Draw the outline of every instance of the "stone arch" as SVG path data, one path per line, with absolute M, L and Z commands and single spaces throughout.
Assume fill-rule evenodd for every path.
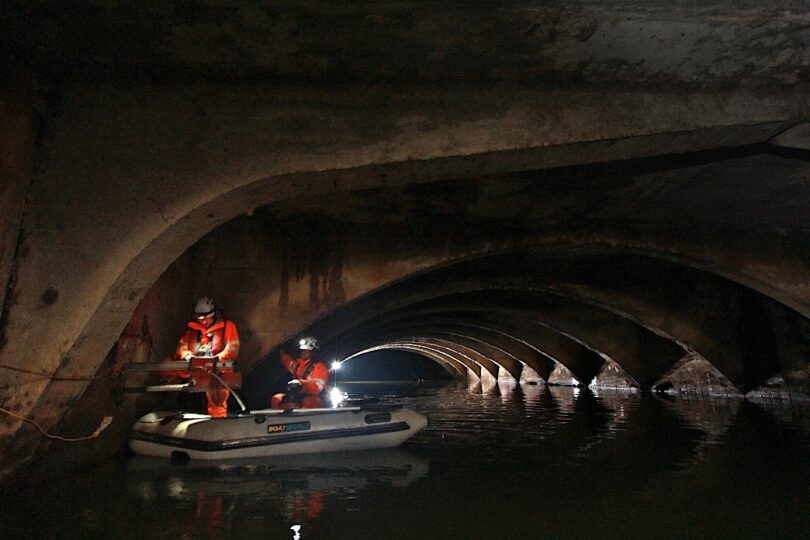
M 473 362 L 468 362 L 468 359 L 447 352 L 447 348 L 429 346 L 418 343 L 414 343 L 402 341 L 400 342 L 390 342 L 383 345 L 371 346 L 363 350 L 359 351 L 344 359 L 342 362 L 348 362 L 355 358 L 368 353 L 383 350 L 399 350 L 412 352 L 416 353 L 433 361 L 445 368 L 451 375 L 458 376 L 462 376 L 466 375 L 468 371 L 474 372 Z

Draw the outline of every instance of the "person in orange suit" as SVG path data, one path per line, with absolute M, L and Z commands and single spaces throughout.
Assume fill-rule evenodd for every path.
M 271 408 L 278 409 L 307 408 L 322 408 L 323 404 L 320 394 L 325 390 L 329 377 L 329 371 L 323 360 L 314 353 L 318 348 L 318 341 L 312 337 L 305 337 L 299 341 L 299 358 L 294 358 L 285 352 L 281 352 L 280 359 L 281 363 L 294 378 L 287 383 L 287 393 L 276 393 L 271 400 Z
M 187 323 L 188 328 L 181 337 L 176 348 L 175 359 L 190 361 L 195 357 L 214 357 L 217 373 L 233 373 L 234 363 L 238 356 L 240 348 L 240 343 L 236 325 L 225 317 L 222 311 L 217 308 L 213 300 L 204 296 L 196 302 L 191 321 Z M 227 417 L 227 401 L 230 393 L 228 389 L 218 383 L 206 391 L 208 414 L 213 417 Z M 161 374 L 185 378 L 189 377 L 188 372 L 178 372 L 166 373 Z

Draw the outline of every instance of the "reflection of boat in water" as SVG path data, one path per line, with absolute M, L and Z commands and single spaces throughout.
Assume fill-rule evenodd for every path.
M 328 455 L 306 454 L 249 459 L 235 459 L 216 461 L 193 461 L 180 465 L 165 459 L 148 456 L 134 456 L 127 464 L 128 485 L 133 492 L 145 498 L 151 498 L 162 492 L 169 496 L 188 497 L 190 493 L 203 492 L 208 495 L 270 494 L 281 491 L 316 490 L 325 493 L 359 489 L 370 483 L 381 483 L 399 487 L 406 486 L 427 475 L 429 468 L 428 461 L 401 448 L 391 448 L 356 452 L 334 453 Z
M 324 409 L 262 410 L 226 418 L 213 418 L 207 415 L 171 412 L 155 412 L 147 414 L 136 422 L 131 431 L 129 445 L 136 454 L 161 457 L 184 456 L 194 459 L 214 460 L 375 449 L 396 447 L 427 425 L 427 418 L 411 409 L 394 406 L 368 406 Z
M 324 454 L 305 454 L 248 459 L 208 460 L 192 460 L 181 464 L 162 458 L 147 456 L 135 456 L 127 462 L 126 490 L 147 508 L 159 515 L 167 506 L 178 511 L 174 521 L 181 530 L 183 537 L 213 537 L 233 537 L 254 536 L 245 532 L 240 514 L 246 508 L 262 507 L 262 515 L 281 516 L 288 523 L 311 523 L 336 500 L 355 497 L 360 491 L 377 489 L 381 486 L 405 487 L 428 475 L 429 461 L 400 448 Z

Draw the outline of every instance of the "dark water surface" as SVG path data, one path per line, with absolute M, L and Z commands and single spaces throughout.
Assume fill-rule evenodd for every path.
M 348 389 L 355 395 L 376 393 L 422 412 L 430 418 L 430 426 L 400 448 L 382 451 L 179 465 L 160 460 L 132 457 L 71 478 L 59 479 L 3 502 L 1 538 L 240 538 L 293 539 L 292 525 L 300 525 L 300 539 L 484 538 L 810 538 L 810 407 L 806 404 L 761 404 L 739 401 L 703 401 L 542 386 L 496 386 L 490 389 L 456 387 L 355 385 Z

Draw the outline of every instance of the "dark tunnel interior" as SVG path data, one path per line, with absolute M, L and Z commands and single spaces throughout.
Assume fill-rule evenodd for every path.
M 188 0 L 5 0 L 0 7 L 0 477 L 0 517 L 14 537 L 350 538 L 731 537 L 806 538 L 810 399 L 810 51 L 809 2 L 576 0 L 559 4 L 534 0 L 475 2 Z M 72 484 L 82 493 L 65 501 Z

